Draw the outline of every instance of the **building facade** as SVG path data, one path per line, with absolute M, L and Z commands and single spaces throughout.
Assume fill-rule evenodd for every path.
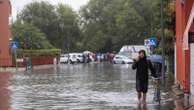
M 176 0 L 176 58 L 176 80 L 180 85 L 184 92 L 189 94 L 192 96 L 194 96 L 194 20 L 194 0 Z
M 11 8 L 11 4 L 9 0 L 0 0 L 0 67 L 11 66 L 12 64 L 12 60 L 10 50 L 10 45 L 9 47 L 11 37 L 10 24 L 9 26 L 10 22 Z

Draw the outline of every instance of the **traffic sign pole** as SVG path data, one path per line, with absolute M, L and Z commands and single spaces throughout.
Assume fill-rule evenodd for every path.
M 18 70 L 17 57 L 17 52 L 18 44 L 17 46 L 18 43 L 14 41 L 13 41 L 11 46 L 12 50 L 14 53 L 15 60 L 16 72 Z
M 17 57 L 17 49 L 14 49 L 15 62 L 16 71 L 17 70 L 18 70 Z

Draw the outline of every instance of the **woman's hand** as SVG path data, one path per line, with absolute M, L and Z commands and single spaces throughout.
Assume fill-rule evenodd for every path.
M 137 62 L 141 59 L 138 57 L 132 60 L 136 61 L 134 62 Z

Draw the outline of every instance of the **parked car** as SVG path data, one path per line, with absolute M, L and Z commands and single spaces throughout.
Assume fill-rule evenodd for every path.
M 73 53 L 70 53 L 69 56 L 69 63 L 74 64 L 74 63 L 78 63 L 77 54 Z
M 68 58 L 69 60 L 68 55 L 69 54 L 62 54 L 60 57 L 60 61 L 58 62 L 63 63 L 68 63 Z
M 84 57 L 83 53 L 75 53 L 75 54 L 77 58 L 77 62 L 79 63 L 83 63 L 84 61 Z
M 116 64 L 132 64 L 133 62 L 134 61 L 130 58 L 126 56 L 120 55 L 116 55 L 113 59 L 113 63 Z

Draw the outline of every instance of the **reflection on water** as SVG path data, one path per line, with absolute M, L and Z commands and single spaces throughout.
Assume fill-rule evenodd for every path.
M 31 73 L 17 73 L 12 76 L 9 88 L 11 92 L 10 96 L 11 98 L 11 110 L 138 110 L 137 103 L 135 87 L 135 73 L 131 69 L 130 65 L 114 65 L 106 63 L 95 63 L 93 64 L 88 64 L 66 65 L 62 65 L 58 67 L 52 67 L 45 69 L 39 70 L 35 70 Z M 150 90 L 148 95 L 147 108 L 149 110 L 173 110 L 173 104 L 171 101 L 167 100 L 162 101 L 162 106 L 157 106 L 159 105 L 153 103 L 153 86 L 150 86 Z M 168 94 L 163 94 L 164 96 Z
M 10 73 L 0 73 L 0 110 L 10 110 L 10 103 L 11 105 L 10 100 L 10 91 L 8 90 L 9 84 L 9 82 L 11 75 Z
M 149 110 L 147 108 L 147 104 L 142 104 L 144 105 L 138 104 L 137 106 L 137 110 Z

